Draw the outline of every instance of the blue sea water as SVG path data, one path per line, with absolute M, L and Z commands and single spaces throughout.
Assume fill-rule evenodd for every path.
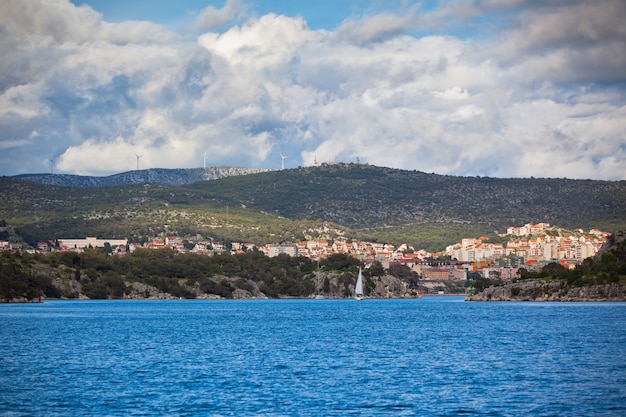
M 43 304 L 0 305 L 0 416 L 9 416 L 446 416 L 626 416 L 626 303 L 469 303 L 458 297 L 426 297 L 406 300 L 232 300 L 128 301 L 49 301 Z

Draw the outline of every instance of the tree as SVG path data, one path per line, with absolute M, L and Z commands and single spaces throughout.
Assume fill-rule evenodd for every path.
M 391 275 L 397 278 L 406 282 L 416 281 L 420 279 L 419 278 L 418 274 L 410 269 L 407 265 L 398 264 L 394 264 L 389 267 L 388 272 Z
M 561 264 L 555 262 L 551 262 L 542 267 L 540 277 L 549 277 L 555 279 L 563 276 L 565 269 Z
M 346 271 L 354 268 L 361 265 L 361 262 L 357 259 L 346 254 L 332 254 L 325 259 L 320 262 L 320 264 L 325 270 L 342 271 Z
M 525 268 L 519 268 L 517 273 L 520 279 L 527 279 L 531 276 L 530 275 L 529 271 Z
M 498 281 L 492 280 L 488 278 L 481 277 L 477 279 L 476 279 L 474 283 L 474 288 L 476 291 L 476 293 L 482 292 L 485 288 L 492 287 L 490 286 L 501 284 L 501 281 Z
M 111 244 L 109 242 L 105 242 L 103 247 L 103 251 L 108 254 L 112 254 L 113 252 L 113 250 Z
M 381 262 L 379 261 L 374 261 L 369 268 L 365 270 L 366 275 L 372 276 L 372 277 L 376 276 L 379 277 L 384 275 L 385 273 L 384 268 Z

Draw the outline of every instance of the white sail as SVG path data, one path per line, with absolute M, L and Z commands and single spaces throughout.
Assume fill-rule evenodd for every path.
M 355 287 L 355 297 L 360 300 L 363 296 L 363 288 L 362 275 L 361 268 L 359 268 L 359 272 L 357 280 Z

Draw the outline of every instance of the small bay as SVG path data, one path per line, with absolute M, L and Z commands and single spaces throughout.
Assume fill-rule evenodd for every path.
M 462 297 L 425 297 L 421 299 L 312 300 L 48 301 L 42 304 L 0 304 L 0 416 L 105 416 L 199 416 L 345 416 L 418 415 L 441 416 L 487 415 L 500 416 L 626 416 L 626 303 L 466 303 Z

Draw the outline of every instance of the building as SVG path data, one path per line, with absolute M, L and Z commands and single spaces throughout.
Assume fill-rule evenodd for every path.
M 298 256 L 298 249 L 297 245 L 293 244 L 288 245 L 278 244 L 271 244 L 267 246 L 267 257 L 275 257 L 283 253 L 288 255 L 294 257 Z
M 87 237 L 83 239 L 68 239 L 64 238 L 58 239 L 59 247 L 67 249 L 80 249 L 89 248 L 104 247 L 107 242 L 109 245 L 114 246 L 127 245 L 127 239 L 99 239 L 95 237 Z
M 435 280 L 439 281 L 446 280 L 451 280 L 451 268 L 429 267 L 431 268 L 422 268 L 422 278 L 425 280 Z

